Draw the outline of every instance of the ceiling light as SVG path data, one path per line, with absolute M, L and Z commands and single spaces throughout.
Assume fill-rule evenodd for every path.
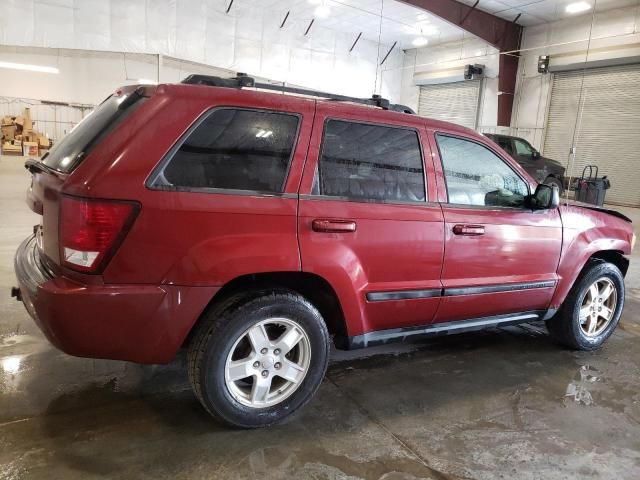
M 417 47 L 421 47 L 425 46 L 429 43 L 427 38 L 420 36 L 421 37 L 416 37 L 412 42 L 413 45 Z
M 9 62 L 0 62 L 0 68 L 29 71 L 35 72 L 48 73 L 59 74 L 59 69 L 55 67 L 51 67 L 35 65 Z
M 325 5 L 320 5 L 314 9 L 314 16 L 321 19 L 326 18 L 330 15 L 331 11 L 329 7 Z
M 566 6 L 566 12 L 572 14 L 583 12 L 591 9 L 591 5 L 589 3 L 582 1 L 578 2 L 572 3 Z

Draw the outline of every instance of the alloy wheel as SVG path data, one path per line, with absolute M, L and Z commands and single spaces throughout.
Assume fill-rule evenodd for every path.
M 591 284 L 584 296 L 581 305 L 579 316 L 581 331 L 588 337 L 596 337 L 602 333 L 609 325 L 614 317 L 617 305 L 618 297 L 617 288 L 609 278 L 602 277 Z
M 243 405 L 254 408 L 264 408 L 280 403 L 296 391 L 306 376 L 309 369 L 311 354 L 310 341 L 304 329 L 295 321 L 285 318 L 270 318 L 257 323 L 241 334 L 232 347 L 227 357 L 225 368 L 225 384 L 232 397 Z

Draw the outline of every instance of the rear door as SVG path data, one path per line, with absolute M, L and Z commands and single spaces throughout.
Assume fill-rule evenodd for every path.
M 430 323 L 439 305 L 441 291 L 440 272 L 443 253 L 443 219 L 440 207 L 435 201 L 435 181 L 425 168 L 425 158 L 430 172 L 432 165 L 429 145 L 421 118 L 371 109 L 367 119 L 363 120 L 362 109 L 346 105 L 319 102 L 302 183 L 299 207 L 299 236 L 303 270 L 317 274 L 329 281 L 337 292 L 352 336 L 365 332 Z
M 435 320 L 441 322 L 515 313 L 545 310 L 549 305 L 558 277 L 556 272 L 561 250 L 562 228 L 558 209 L 533 211 L 525 206 L 524 200 L 533 185 L 512 165 L 488 144 L 456 133 L 442 133 L 431 137 L 438 160 L 436 166 L 438 178 L 443 180 L 440 191 L 445 223 L 445 253 L 442 272 L 443 298 Z

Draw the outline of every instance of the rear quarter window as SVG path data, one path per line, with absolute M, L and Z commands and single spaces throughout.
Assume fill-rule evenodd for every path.
M 268 111 L 233 108 L 219 108 L 211 111 L 176 145 L 150 182 L 150 188 L 185 190 L 239 190 L 281 194 L 284 188 L 298 132 L 299 115 Z

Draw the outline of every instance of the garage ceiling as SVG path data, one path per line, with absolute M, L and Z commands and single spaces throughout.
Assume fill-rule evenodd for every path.
M 468 34 L 461 29 L 423 10 L 396 0 L 263 0 L 259 2 L 252 0 L 234 0 L 231 13 L 240 14 L 244 11 L 255 11 L 258 4 L 263 8 L 264 13 L 281 21 L 289 11 L 288 22 L 309 22 L 314 18 L 314 24 L 342 32 L 353 33 L 354 39 L 362 31 L 362 38 L 376 42 L 380 39 L 383 44 L 390 45 L 397 41 L 397 46 L 403 49 L 415 48 L 414 40 L 419 37 L 426 40 L 430 45 L 457 40 Z M 518 23 L 526 27 L 591 13 L 589 10 L 575 15 L 566 12 L 566 6 L 580 0 L 480 0 L 477 8 L 512 21 L 519 15 Z M 632 5 L 640 5 L 639 0 L 583 0 L 592 8 L 594 4 L 597 12 Z M 225 8 L 232 0 L 219 0 L 221 8 Z M 463 3 L 473 5 L 476 0 L 459 0 Z M 320 6 L 322 15 L 317 13 Z M 379 24 L 382 15 L 382 26 Z

